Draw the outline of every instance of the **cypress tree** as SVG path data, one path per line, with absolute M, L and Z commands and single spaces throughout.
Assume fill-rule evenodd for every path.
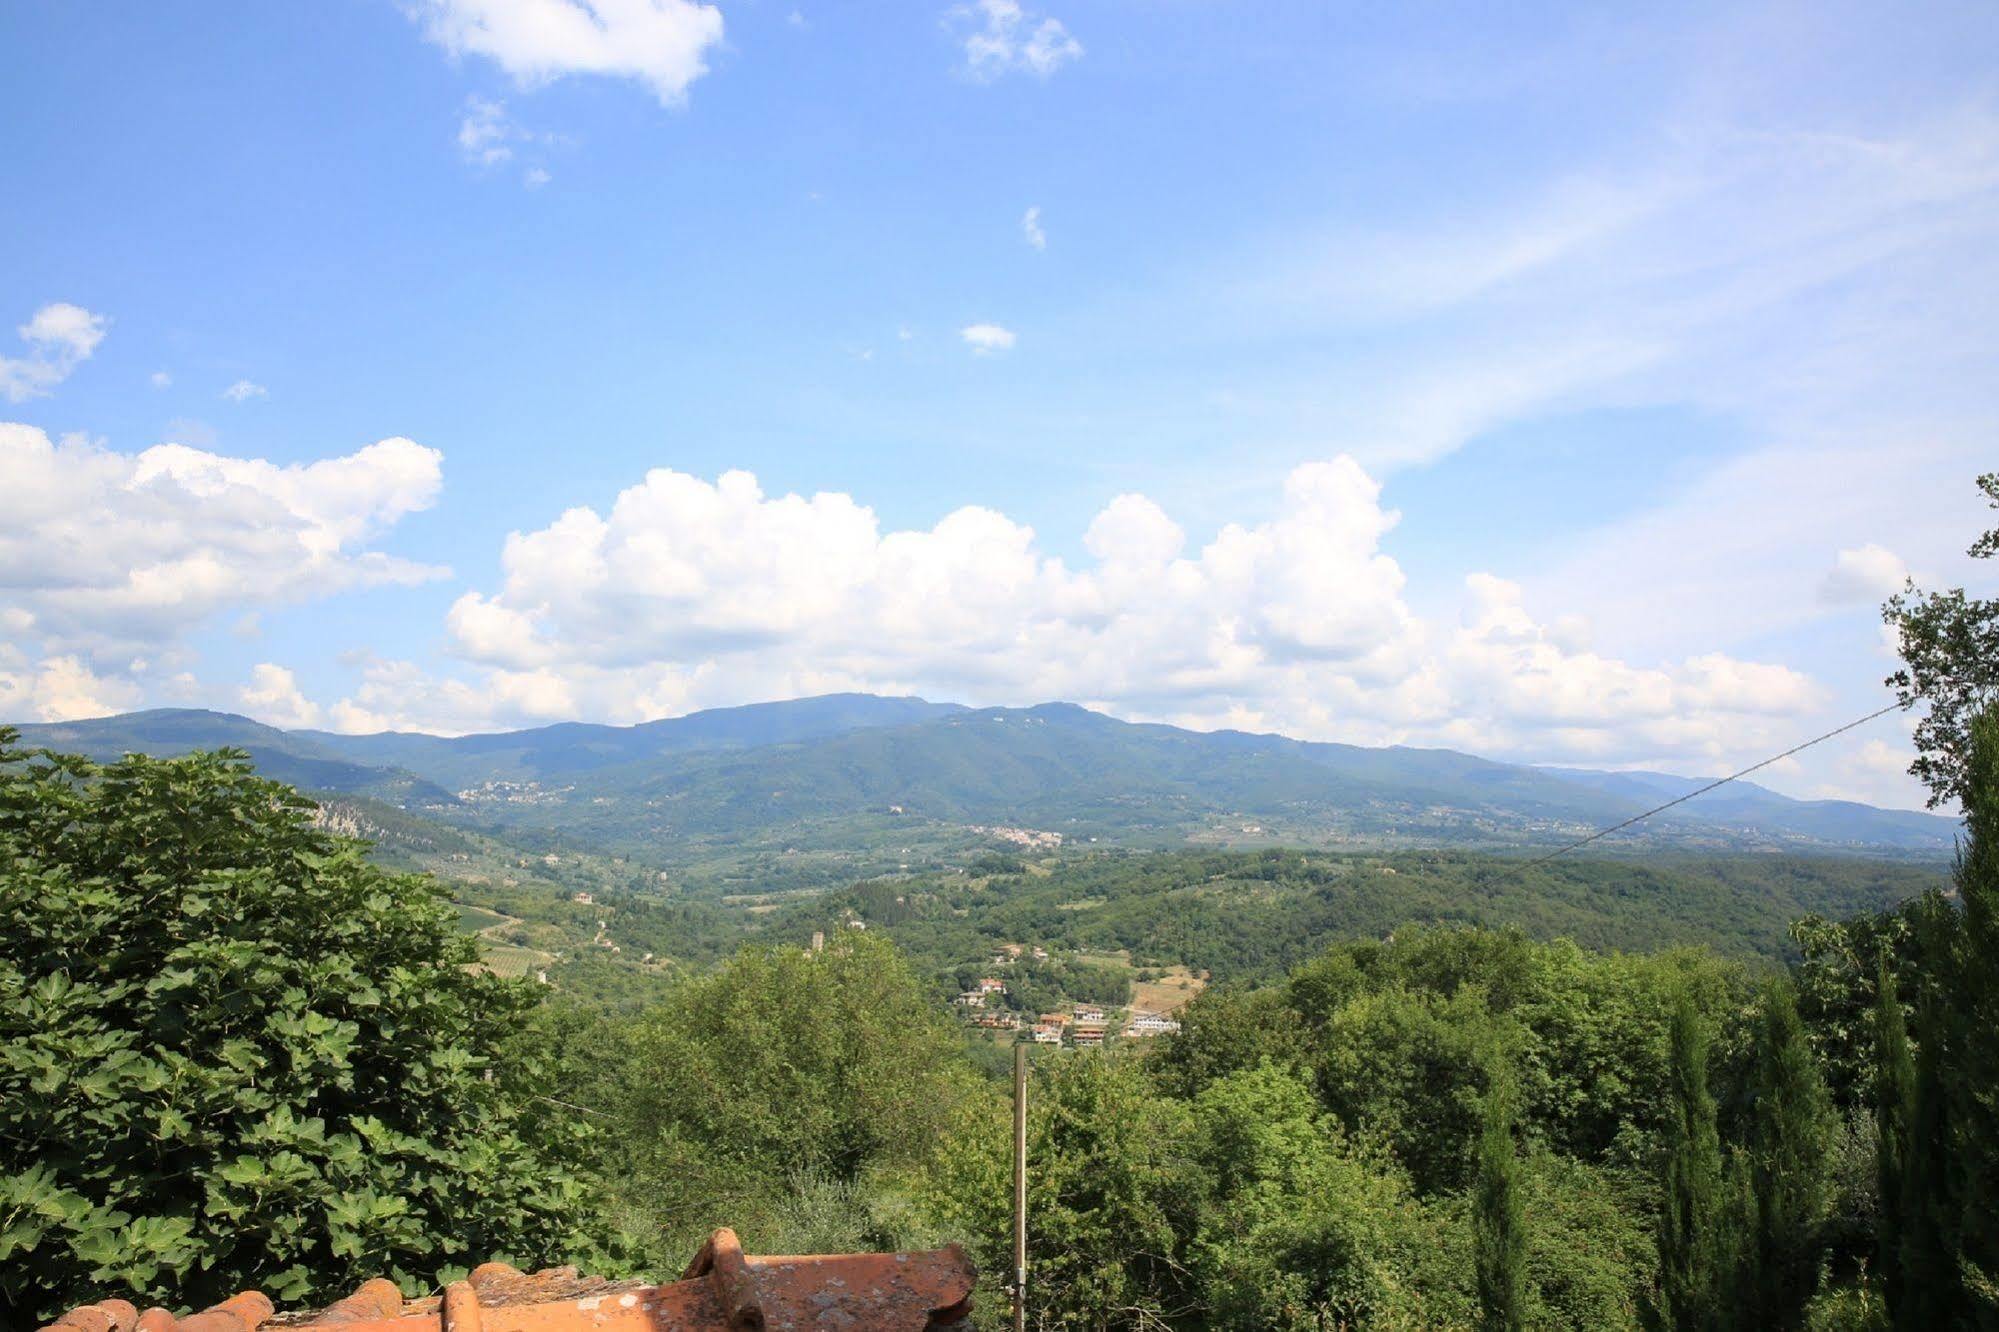
M 1828 1154 L 1832 1116 L 1830 1098 L 1807 1041 L 1789 982 L 1777 979 L 1765 987 L 1759 1033 L 1751 1155 L 1756 1214 L 1746 1254 L 1751 1326 L 1775 1329 L 1798 1327 L 1816 1287 L 1831 1196 Z
M 1721 1259 L 1720 1286 L 1731 1294 L 1715 1325 L 1733 1332 L 1763 1332 L 1757 1313 L 1760 1275 L 1756 1247 L 1761 1205 L 1756 1192 L 1756 1171 L 1750 1151 L 1740 1146 L 1730 1147 L 1723 1175 L 1725 1218 L 1717 1240 Z
M 1989 707 L 1972 723 L 1963 790 L 1965 826 L 1955 876 L 1963 921 L 1951 992 L 1961 1038 L 1948 1065 L 1951 1143 L 1957 1156 L 1959 1192 L 1956 1249 L 1968 1309 L 1978 1328 L 1999 1329 L 1999 1028 L 1999 908 L 1999 703 Z
M 1475 1199 L 1476 1268 L 1481 1332 L 1519 1332 L 1527 1326 L 1526 1236 L 1519 1181 L 1520 1172 L 1513 1139 L 1513 1090 L 1510 1078 L 1496 1073 L 1491 1079 L 1483 1109 L 1483 1122 L 1478 1151 L 1478 1177 Z
M 1956 1261 L 1954 1187 L 1942 1070 L 1946 1033 L 1942 1011 L 1933 994 L 1925 994 L 1918 1008 L 1915 1078 L 1904 1157 L 1903 1181 L 1898 1190 L 1902 1307 L 1895 1311 L 1897 1327 L 1924 1328 L 1958 1327 L 1963 1306 L 1960 1275 Z
M 1901 1245 L 1904 1229 L 1902 1192 L 1905 1180 L 1907 1151 L 1916 1095 L 1916 1072 L 1893 970 L 1885 950 L 1879 960 L 1875 1014 L 1876 1057 L 1875 1092 L 1879 1210 L 1877 1225 L 1877 1263 L 1892 1323 L 1905 1323 Z
M 1672 1100 L 1666 1127 L 1666 1154 L 1660 1236 L 1662 1312 L 1668 1325 L 1682 1332 L 1699 1332 L 1719 1326 L 1726 1297 L 1722 1283 L 1724 1212 L 1721 1150 L 1716 1120 L 1716 1105 L 1707 1087 L 1709 1036 L 1690 994 L 1682 994 L 1673 1014 L 1668 1074 Z

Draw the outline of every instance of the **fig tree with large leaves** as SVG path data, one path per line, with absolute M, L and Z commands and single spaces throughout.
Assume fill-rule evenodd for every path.
M 364 859 L 364 845 L 317 829 L 312 804 L 289 788 L 254 776 L 245 755 L 227 752 L 108 763 L 18 748 L 15 733 L 0 727 L 0 1326 L 32 1326 L 81 1299 L 114 1295 L 192 1308 L 253 1284 L 285 1302 L 319 1301 L 368 1276 L 388 1274 L 412 1292 L 483 1260 L 572 1261 L 598 1252 L 585 1226 L 587 1133 L 544 1097 L 549 1071 L 518 1037 L 537 999 L 530 984 L 483 975 L 439 888 L 428 877 L 387 872 Z

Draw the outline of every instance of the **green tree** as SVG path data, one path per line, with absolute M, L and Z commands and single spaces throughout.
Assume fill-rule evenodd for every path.
M 1798 1327 L 1816 1288 L 1824 1241 L 1823 1226 L 1830 1207 L 1831 1185 L 1827 1151 L 1833 1125 L 1830 1100 L 1798 1016 L 1794 992 L 1789 982 L 1778 978 L 1764 986 L 1753 1077 L 1750 1171 L 1756 1207 L 1745 1250 L 1745 1277 L 1751 1326 L 1775 1329 Z
M 20 752 L 0 727 L 0 1322 L 30 1325 L 83 1298 L 114 1294 L 198 1306 L 252 1284 L 288 1301 L 316 1299 L 385 1273 L 412 1291 L 488 1257 L 530 1262 L 592 1258 L 584 1187 L 568 1163 L 588 1157 L 584 1132 L 534 1098 L 546 1091 L 546 1068 L 507 1052 L 535 998 L 532 986 L 475 971 L 476 948 L 431 880 L 374 868 L 358 844 L 315 829 L 313 806 L 290 789 L 252 776 L 246 756 L 230 750 L 166 760 L 131 757 L 102 767 L 80 758 Z
M 1317 1104 L 1308 1087 L 1289 1071 L 1268 1063 L 1212 1082 L 1193 1100 L 1194 1148 L 1206 1186 L 1189 1260 L 1205 1327 L 1263 1330 L 1440 1323 L 1405 1273 L 1418 1265 L 1414 1249 L 1438 1247 L 1431 1222 L 1409 1196 L 1406 1182 L 1385 1154 L 1364 1152 Z
M 1153 1063 L 1161 1080 L 1177 1094 L 1191 1095 L 1212 1080 L 1268 1061 L 1288 1065 L 1303 1059 L 1302 1027 L 1283 990 L 1230 984 L 1206 990 L 1177 1014 L 1182 1029 L 1161 1039 Z
M 1667 1322 L 1681 1332 L 1701 1332 L 1721 1325 L 1725 1307 L 1722 1230 L 1725 1223 L 1721 1154 L 1716 1104 L 1708 1089 L 1709 1034 L 1691 995 L 1682 995 L 1674 1007 L 1670 1039 L 1669 1073 L 1671 1105 L 1663 1133 L 1665 1164 L 1659 1238 L 1661 1303 Z
M 1657 1278 L 1658 1252 L 1650 1210 L 1656 1199 L 1655 1185 L 1636 1172 L 1619 1168 L 1599 1168 L 1543 1149 L 1523 1152 L 1523 1211 L 1532 1220 L 1528 1228 L 1528 1284 L 1532 1297 L 1532 1327 L 1594 1332 L 1655 1326 L 1645 1306 Z
M 1903 1294 L 1897 1314 L 1903 1327 L 1938 1328 L 1959 1326 L 1963 1303 L 1962 1282 L 1955 1258 L 1957 1213 L 1952 1204 L 1958 1193 L 1949 1128 L 1943 1067 L 1948 1030 L 1940 1004 L 1933 995 L 1925 995 L 1918 1009 L 1915 1079 L 1905 1148 L 1903 1181 L 1898 1190 L 1899 1264 Z
M 1999 1328 L 1999 1029 L 1999 889 L 1999 702 L 1972 722 L 1964 785 L 1965 829 L 1954 878 L 1961 907 L 1961 940 L 1951 993 L 1961 1037 L 1951 1069 L 1953 1138 L 1960 1161 L 1961 1217 L 1958 1226 L 1958 1259 L 1980 1328 Z
M 1918 723 L 1914 735 L 1919 754 L 1909 770 L 1929 786 L 1931 807 L 1966 800 L 1973 721 L 1999 699 L 1999 599 L 1969 598 L 1962 588 L 1939 592 L 1919 592 L 1912 582 L 1883 606 L 1884 619 L 1896 632 L 1904 665 L 1886 680 L 1904 706 L 1927 703 L 1927 713 Z M 1999 556 L 1999 526 L 1976 539 L 1967 552 L 1976 559 Z M 1999 472 L 1980 476 L 1977 483 L 1994 508 L 1999 508 Z
M 889 941 L 844 929 L 816 953 L 785 946 L 750 946 L 710 975 L 685 981 L 625 1029 L 610 1086 L 595 1095 L 614 1116 L 621 1145 L 621 1195 L 659 1262 L 673 1262 L 724 1216 L 753 1244 L 763 1215 L 779 1217 L 796 1203 L 797 1186 L 853 1183 L 876 1171 L 914 1161 L 948 1116 L 962 1078 L 953 1028 Z
M 1521 1196 L 1520 1169 L 1514 1142 L 1514 1092 L 1510 1071 L 1496 1071 L 1489 1078 L 1478 1145 L 1478 1167 L 1474 1202 L 1477 1286 L 1481 1328 L 1486 1332 L 1517 1332 L 1528 1325 L 1527 1234 Z
M 1058 1328 L 1159 1327 L 1191 1305 L 1185 1249 L 1207 1185 L 1189 1146 L 1197 1138 L 1187 1102 L 1160 1095 L 1136 1059 L 1109 1050 L 1060 1052 L 1035 1068 L 1029 1091 L 1029 1150 L 1030 1326 Z M 923 1209 L 944 1232 L 964 1238 L 985 1277 L 979 1299 L 988 1309 L 1007 1306 L 993 1279 L 1011 1269 L 1011 1115 L 1005 1099 L 996 1092 L 957 1106 L 918 1182 Z
M 1876 996 L 1876 1069 L 1874 1090 L 1877 1139 L 1877 1269 L 1884 1286 L 1887 1304 L 1893 1318 L 1903 1319 L 1906 1284 L 1901 1272 L 1905 1204 L 1902 1193 L 1907 1167 L 1907 1154 L 1916 1093 L 1916 1072 L 1894 973 L 1885 952 L 1879 960 Z

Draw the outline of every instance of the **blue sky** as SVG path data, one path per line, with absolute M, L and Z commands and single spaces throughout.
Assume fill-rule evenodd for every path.
M 1999 307 L 1999 16 L 1989 5 L 1576 7 L 1239 5 L 1173 0 L 702 6 L 683 0 L 342 0 L 324 5 L 9 6 L 0 15 L 0 162 L 0 618 L 0 715 L 23 720 L 184 703 L 333 728 L 481 729 L 576 716 L 618 721 L 842 687 L 905 691 L 986 704 L 1073 698 L 1125 715 L 1361 741 L 1444 744 L 1510 758 L 1711 771 L 1776 750 L 1883 702 L 1879 598 L 1902 577 L 1992 587 L 1961 550 L 1987 522 L 1970 478 L 1999 464 L 1991 310 Z M 1912 804 L 1904 729 L 1892 718 L 1773 774 L 1783 789 Z

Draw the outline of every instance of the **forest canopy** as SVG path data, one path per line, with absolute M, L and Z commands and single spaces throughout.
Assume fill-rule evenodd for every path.
M 1378 932 L 1370 912 L 1418 915 L 1426 894 L 1504 882 L 1476 857 L 1431 856 L 1430 874 L 1380 875 L 1381 862 L 1291 856 L 1110 858 L 1066 882 L 995 863 L 986 882 L 1022 881 L 985 924 L 907 891 L 857 890 L 784 917 L 833 926 L 823 949 L 758 941 L 714 967 L 676 972 L 654 1000 L 616 1006 L 489 974 L 435 881 L 374 866 L 362 844 L 315 828 L 312 804 L 226 754 L 110 763 L 0 749 L 0 1247 L 0 1296 L 23 1318 L 108 1289 L 189 1305 L 249 1283 L 304 1303 L 379 1271 L 415 1294 L 487 1257 L 669 1272 L 721 1221 L 767 1251 L 819 1251 L 966 1243 L 989 1274 L 1009 1267 L 1005 1090 L 945 1015 L 930 957 L 973 920 L 975 953 L 1002 929 L 1057 945 L 1041 983 L 1089 992 L 1102 964 L 1059 961 L 1101 929 L 1169 957 L 1255 938 L 1143 932 L 1153 907 L 1245 891 L 1249 909 L 1280 889 L 1325 902 L 1322 941 L 1216 954 L 1221 981 L 1183 1009 L 1177 1034 L 1102 1051 L 1037 1051 L 1030 1119 L 1035 1318 L 1046 1327 L 1863 1326 L 1912 1300 L 1951 1316 L 1981 1306 L 1992 1258 L 1980 1191 L 1995 1134 L 1982 1118 L 1999 1002 L 1980 964 L 1994 944 L 1999 722 L 1983 721 L 1968 769 L 1973 818 L 1954 896 L 1909 893 L 1893 866 L 1797 880 L 1829 912 L 1794 924 L 1787 967 L 1761 948 L 1612 951 L 1457 915 Z M 1646 906 L 1657 867 L 1578 865 L 1516 891 L 1582 925 Z M 1725 861 L 1678 880 L 1729 901 Z M 1081 891 L 1105 908 L 1040 914 L 1035 902 Z M 839 929 L 840 913 L 866 912 L 877 930 Z M 1940 1134 L 1962 1176 L 1924 1145 Z M 987 1314 L 1006 1297 L 988 1276 Z

